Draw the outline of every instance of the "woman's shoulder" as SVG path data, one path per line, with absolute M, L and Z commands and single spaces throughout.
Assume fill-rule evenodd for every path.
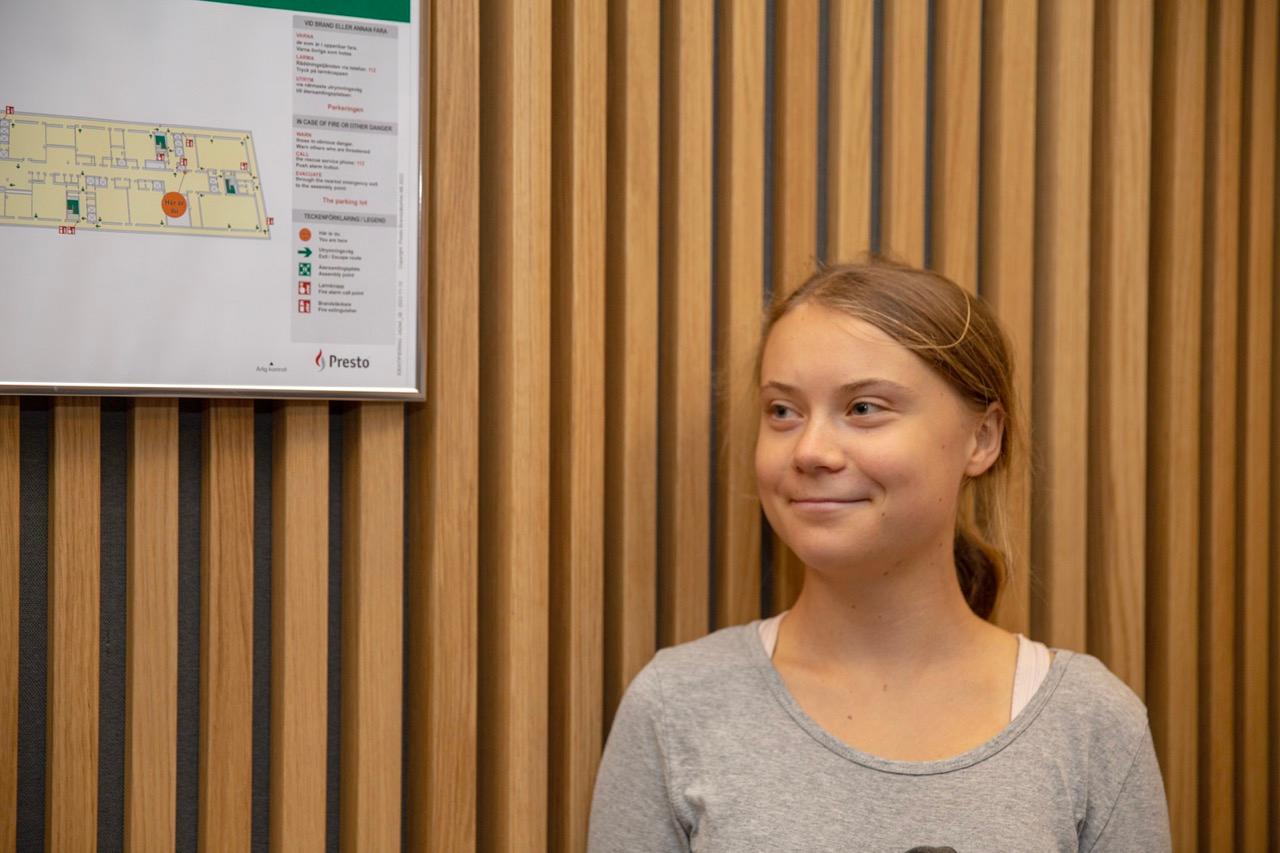
M 762 649 L 757 657 L 751 643 L 753 638 L 758 645 L 758 636 L 752 623 L 723 628 L 698 639 L 660 649 L 632 682 L 628 692 L 641 694 L 664 705 L 723 707 L 722 703 L 733 694 L 759 690 L 758 680 L 747 676 L 758 669 L 760 660 L 764 660 Z
M 1100 659 L 1087 653 L 1056 649 L 1054 664 L 1062 667 L 1062 673 L 1046 706 L 1056 719 L 1062 720 L 1081 734 L 1091 733 L 1110 741 L 1137 742 L 1148 730 L 1147 709 L 1142 700 L 1129 685 L 1111 671 Z

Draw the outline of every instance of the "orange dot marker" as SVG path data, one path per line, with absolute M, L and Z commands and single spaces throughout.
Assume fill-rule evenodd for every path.
M 167 216 L 171 218 L 180 218 L 186 212 L 187 206 L 187 202 L 184 196 L 177 192 L 168 192 L 161 198 L 161 205 L 162 209 Z
M 309 229 L 304 227 L 300 229 L 299 233 L 299 237 L 301 241 L 306 242 L 311 239 L 312 233 Z

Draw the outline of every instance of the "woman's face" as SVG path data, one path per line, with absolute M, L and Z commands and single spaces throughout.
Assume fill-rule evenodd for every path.
M 984 412 L 976 411 L 919 358 L 872 325 L 812 303 L 803 303 L 778 321 L 769 334 L 762 357 L 760 399 L 761 419 L 756 451 L 756 470 L 762 507 L 775 531 L 809 567 L 819 571 L 871 566 L 889 568 L 933 548 L 951 547 L 961 480 L 984 472 L 998 457 L 1003 414 L 997 404 Z

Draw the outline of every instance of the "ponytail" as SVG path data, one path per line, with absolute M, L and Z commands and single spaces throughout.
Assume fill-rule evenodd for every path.
M 989 620 L 993 612 L 1006 572 L 1004 555 L 980 535 L 972 525 L 965 521 L 960 521 L 957 525 L 954 543 L 954 558 L 960 587 L 971 610 L 982 619 Z

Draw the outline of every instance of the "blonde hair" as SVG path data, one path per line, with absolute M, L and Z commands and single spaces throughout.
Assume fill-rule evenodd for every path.
M 1005 507 L 1011 457 L 1022 452 L 1024 442 L 1015 394 L 1010 343 L 989 306 L 940 274 L 872 256 L 866 262 L 823 266 L 791 294 L 775 300 L 768 314 L 761 339 L 760 354 L 774 324 L 797 306 L 811 302 L 869 323 L 918 356 L 978 411 L 998 402 L 1004 410 L 1004 430 L 1001 451 L 989 470 L 975 478 L 967 478 L 962 487 L 953 548 L 958 580 L 969 607 L 981 618 L 989 620 L 1008 573 L 1008 540 Z

